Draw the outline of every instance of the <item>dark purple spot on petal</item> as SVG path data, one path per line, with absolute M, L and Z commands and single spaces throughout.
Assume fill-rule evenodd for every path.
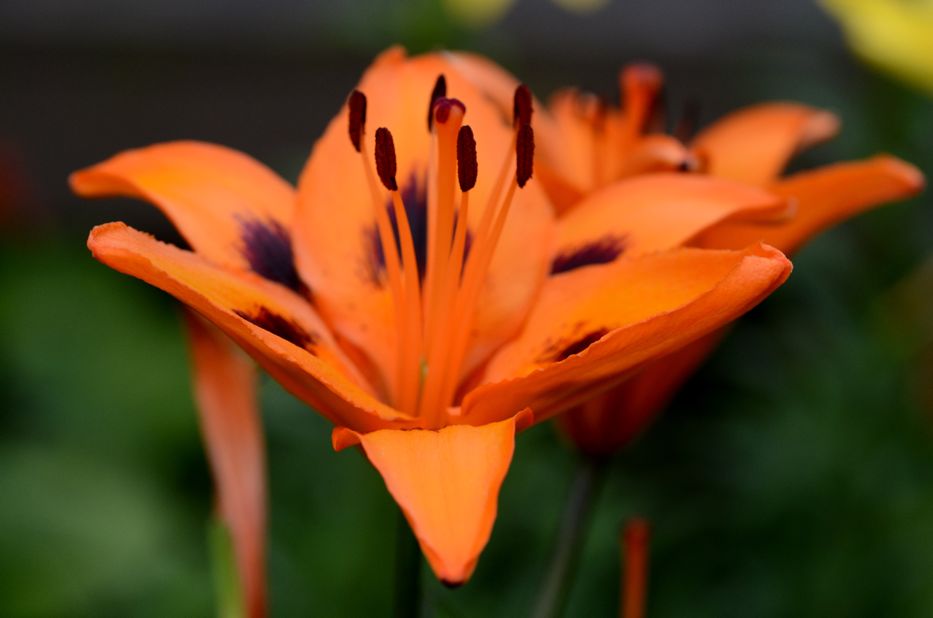
M 295 268 L 291 237 L 287 229 L 279 222 L 270 220 L 264 221 L 256 219 L 251 220 L 241 219 L 240 224 L 243 244 L 242 253 L 253 271 L 267 279 L 281 284 L 293 290 L 303 293 L 307 292 Z
M 317 336 L 307 332 L 292 320 L 274 312 L 265 307 L 260 307 L 252 312 L 234 310 L 237 315 L 255 325 L 297 346 L 310 351 L 317 341 Z
M 581 353 L 594 343 L 599 340 L 609 332 L 606 328 L 602 328 L 590 332 L 562 348 L 553 357 L 554 362 L 561 361 L 573 355 Z
M 625 236 L 608 235 L 577 247 L 562 251 L 552 260 L 551 273 L 553 275 L 573 270 L 584 266 L 611 263 L 627 249 L 627 241 Z
M 407 182 L 402 184 L 400 191 L 411 230 L 419 276 L 423 281 L 426 271 L 428 227 L 426 182 L 420 182 L 416 176 L 412 175 Z M 366 276 L 374 286 L 381 287 L 385 277 L 386 261 L 377 225 L 373 223 L 364 230 L 363 236 Z M 400 240 L 397 221 L 392 203 L 388 201 L 386 208 L 393 231 L 396 244 L 396 250 L 400 251 Z M 467 230 L 464 249 L 464 262 L 467 258 L 472 244 L 472 234 Z M 458 219 L 455 212 L 454 228 Z

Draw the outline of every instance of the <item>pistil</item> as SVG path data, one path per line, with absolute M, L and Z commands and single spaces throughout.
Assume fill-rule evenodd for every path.
M 450 252 L 453 232 L 454 204 L 456 185 L 456 140 L 466 110 L 464 105 L 456 99 L 439 98 L 434 104 L 435 149 L 433 153 L 436 178 L 435 187 L 435 198 L 429 206 L 429 218 L 428 257 L 426 267 L 425 345 L 428 350 L 432 350 L 437 334 L 440 308 L 443 292 L 443 281 Z

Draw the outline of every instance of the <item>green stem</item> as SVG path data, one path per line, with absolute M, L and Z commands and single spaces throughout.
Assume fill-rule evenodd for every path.
M 420 548 L 414 535 L 407 521 L 399 509 L 397 529 L 395 568 L 395 597 L 393 603 L 393 615 L 397 618 L 418 618 L 421 614 L 421 566 L 422 560 Z
M 559 618 L 565 611 L 585 539 L 590 517 L 605 476 L 606 464 L 604 460 L 591 457 L 583 457 L 579 462 L 562 516 L 555 548 L 548 572 L 541 586 L 533 615 L 536 618 Z

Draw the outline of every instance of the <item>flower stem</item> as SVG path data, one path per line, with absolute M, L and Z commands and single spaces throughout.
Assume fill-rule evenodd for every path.
M 564 613 L 577 569 L 578 563 L 585 539 L 590 517 L 605 476 L 606 464 L 605 460 L 592 457 L 584 457 L 580 459 L 561 519 L 556 545 L 549 569 L 541 587 L 533 616 L 537 618 L 558 618 Z
M 407 521 L 399 509 L 396 536 L 395 579 L 395 597 L 393 601 L 393 615 L 397 618 L 416 618 L 421 615 L 421 565 L 422 561 L 420 548 L 414 535 Z

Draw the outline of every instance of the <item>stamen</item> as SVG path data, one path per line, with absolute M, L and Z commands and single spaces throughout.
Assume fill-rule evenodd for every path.
M 399 320 L 405 313 L 405 299 L 400 260 L 391 223 L 383 203 L 371 162 L 366 155 L 364 143 L 365 135 L 366 97 L 360 91 L 354 91 L 349 98 L 349 128 L 351 143 L 360 154 L 366 180 L 370 193 L 382 251 L 385 261 L 389 287 L 395 319 Z M 384 159 L 379 176 L 385 184 L 387 179 L 394 183 L 395 163 L 394 145 L 387 130 L 381 129 L 377 134 L 377 158 Z M 390 395 L 397 400 L 404 378 L 401 353 L 396 355 L 396 379 L 389 385 Z M 388 138 L 379 136 L 384 130 Z
M 417 405 L 418 389 L 418 367 L 420 362 L 421 340 L 421 308 L 419 275 L 413 239 L 406 209 L 399 193 L 396 177 L 397 171 L 397 162 L 393 136 L 387 128 L 381 126 L 375 133 L 375 157 L 378 175 L 382 183 L 390 191 L 398 237 L 393 237 L 402 253 L 402 277 L 400 282 L 399 341 L 397 352 L 397 383 L 396 388 L 397 402 L 401 410 L 414 410 Z M 391 251 L 396 252 L 394 243 Z
M 516 180 L 520 188 L 523 188 L 533 174 L 534 144 L 534 132 L 530 125 L 525 124 L 518 127 L 516 146 Z
M 460 188 L 464 193 L 472 189 L 475 185 L 478 173 L 478 168 L 476 150 L 476 144 L 472 129 L 469 125 L 460 127 L 457 142 L 457 155 L 458 177 Z
M 458 327 L 452 344 L 443 381 L 441 401 L 452 402 L 455 396 L 460 369 L 465 357 L 475 314 L 475 309 L 497 246 L 506 222 L 517 185 L 514 175 L 500 204 L 491 227 L 485 231 L 468 258 L 462 284 L 454 303 L 455 316 L 453 322 Z M 498 201 L 491 201 L 487 208 L 495 210 Z M 499 197 L 494 194 L 490 200 L 495 200 Z
M 513 126 L 518 127 L 526 125 L 530 125 L 532 116 L 532 95 L 530 89 L 524 84 L 520 84 L 515 91 L 513 99 Z
M 428 110 L 427 125 L 430 132 L 433 128 L 435 103 L 441 98 L 446 97 L 446 79 L 444 75 L 440 74 L 438 76 L 432 91 L 429 103 Z
M 411 229 L 406 209 L 398 190 L 392 190 L 391 194 L 402 254 L 404 307 L 399 364 L 401 368 L 399 392 L 399 408 L 406 411 L 414 411 L 417 407 L 420 383 L 420 369 L 422 354 L 422 316 L 420 282 L 417 261 Z
M 648 570 L 648 547 L 650 532 L 648 523 L 644 519 L 638 518 L 633 518 L 626 525 L 622 534 L 623 572 L 622 588 L 623 592 L 621 618 L 643 618 L 645 613 Z
M 398 187 L 396 179 L 397 165 L 394 142 L 391 132 L 386 127 L 381 127 L 376 131 L 375 138 L 375 158 L 378 175 L 383 185 L 390 191 L 397 191 Z
M 601 186 L 606 178 L 606 168 L 610 165 L 608 149 L 610 142 L 607 132 L 607 124 L 608 106 L 604 98 L 594 94 L 586 93 L 580 95 L 579 102 L 581 113 L 592 128 L 591 136 L 592 136 L 591 150 L 593 181 L 593 186 Z
M 453 301 L 451 323 L 457 325 L 453 339 L 448 345 L 449 351 L 445 364 L 440 397 L 436 400 L 447 404 L 454 402 L 462 364 L 465 358 L 477 305 L 484 281 L 503 230 L 517 186 L 517 175 L 513 172 L 504 197 L 502 195 L 511 167 L 511 151 L 517 151 L 519 130 L 514 133 L 512 143 L 503 162 L 475 235 L 473 246 L 463 268 L 462 280 Z M 530 125 L 521 125 L 525 130 L 527 147 L 527 135 L 533 135 Z
M 620 76 L 620 85 L 629 139 L 639 135 L 649 128 L 652 120 L 652 116 L 656 116 L 662 107 L 659 94 L 662 88 L 663 80 L 661 72 L 656 66 L 645 63 L 629 65 L 622 72 Z
M 363 133 L 365 128 L 367 100 L 364 94 L 358 90 L 354 90 L 351 94 L 348 101 L 349 110 L 348 117 L 348 125 L 350 141 L 357 152 L 361 152 L 361 144 Z

